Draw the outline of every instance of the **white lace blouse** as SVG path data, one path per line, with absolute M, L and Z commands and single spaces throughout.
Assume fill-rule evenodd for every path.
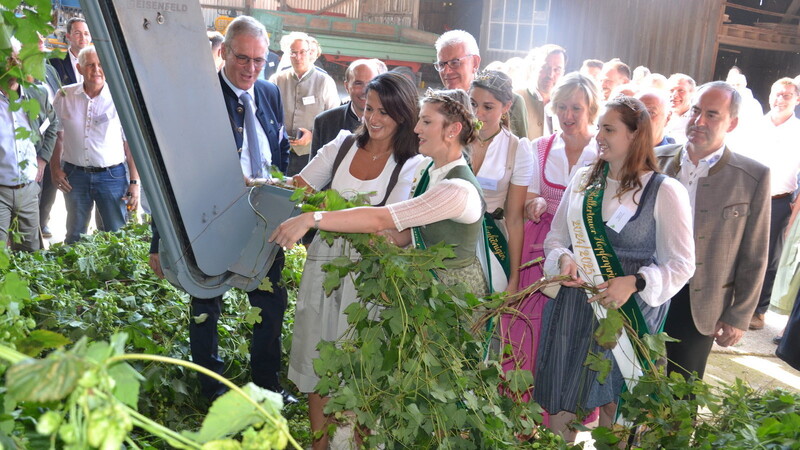
M 408 228 L 425 225 L 449 219 L 459 223 L 473 223 L 480 219 L 482 214 L 482 205 L 480 193 L 474 185 L 468 181 L 460 179 L 443 179 L 452 168 L 467 164 L 463 157 L 437 169 L 430 167 L 429 171 L 430 179 L 427 191 L 420 196 L 401 202 L 388 205 L 389 210 L 398 231 L 402 231 Z M 415 180 L 415 184 L 431 162 L 431 158 L 425 158 L 419 165 L 420 169 Z

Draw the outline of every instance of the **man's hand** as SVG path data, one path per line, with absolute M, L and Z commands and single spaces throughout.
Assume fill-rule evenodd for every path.
M 35 182 L 39 183 L 41 182 L 43 178 L 44 172 L 46 170 L 47 162 L 42 158 L 37 156 L 37 173 L 35 178 Z
M 65 193 L 71 192 L 72 188 L 67 179 L 67 175 L 60 166 L 55 165 L 51 164 L 50 166 L 52 182 L 58 189 Z
M 127 195 L 121 199 L 127 202 L 127 211 L 135 211 L 138 209 L 140 196 L 140 186 L 137 184 L 129 184 L 128 189 Z
M 301 135 L 297 139 L 288 141 L 292 147 L 296 146 L 306 146 L 311 144 L 312 138 L 312 133 L 310 130 L 303 128 L 297 128 Z
M 163 279 L 164 275 L 161 266 L 159 253 L 150 253 L 148 262 L 150 267 L 158 278 Z
M 743 337 L 745 331 L 741 330 L 719 320 L 716 325 L 714 334 L 716 343 L 723 347 L 734 345 Z

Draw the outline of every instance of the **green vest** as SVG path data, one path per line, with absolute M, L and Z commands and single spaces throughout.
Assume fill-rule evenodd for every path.
M 476 245 L 481 232 L 483 210 L 480 217 L 476 222 L 469 224 L 459 223 L 449 219 L 419 227 L 421 236 L 428 247 L 443 241 L 448 244 L 454 245 L 455 258 L 444 260 L 447 268 L 464 268 L 476 259 Z M 482 202 L 482 210 L 486 209 L 483 201 L 481 188 L 470 168 L 464 165 L 459 165 L 449 171 L 444 179 L 462 179 L 468 181 L 474 185 L 481 196 Z

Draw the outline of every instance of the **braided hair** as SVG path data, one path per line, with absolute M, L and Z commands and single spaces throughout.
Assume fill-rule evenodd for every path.
M 429 89 L 421 101 L 422 105 L 428 103 L 437 105 L 439 113 L 444 116 L 444 127 L 457 122 L 462 123 L 462 128 L 459 134 L 459 142 L 464 148 L 474 141 L 477 135 L 476 119 L 472 112 L 468 95 L 466 92 L 460 89 L 442 90 L 435 91 Z

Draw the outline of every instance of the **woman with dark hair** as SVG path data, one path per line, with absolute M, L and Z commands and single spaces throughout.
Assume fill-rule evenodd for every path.
M 631 388 L 646 363 L 635 352 L 625 331 L 613 350 L 604 350 L 593 339 L 598 317 L 603 317 L 609 309 L 620 309 L 638 334 L 655 334 L 661 330 L 671 297 L 689 280 L 694 271 L 694 247 L 691 212 L 688 194 L 680 183 L 657 172 L 649 114 L 641 102 L 628 96 L 609 101 L 599 121 L 598 143 L 599 158 L 593 166 L 580 169 L 567 188 L 544 244 L 546 253 L 545 272 L 548 276 L 562 275 L 567 277 L 554 300 L 545 307 L 536 369 L 534 398 L 550 415 L 550 427 L 569 441 L 575 437 L 567 428 L 578 412 L 600 408 L 600 426 L 610 426 L 614 419 L 617 401 L 625 383 Z M 598 373 L 585 365 L 588 352 L 600 353 L 612 361 L 612 371 L 604 382 L 598 381 Z M 581 287 L 584 283 L 595 286 L 600 294 L 590 294 Z
M 522 249 L 524 218 L 524 206 L 533 169 L 533 160 L 527 139 L 521 144 L 519 138 L 508 130 L 508 113 L 513 100 L 512 79 L 503 72 L 487 70 L 477 75 L 471 84 L 470 99 L 475 115 L 482 123 L 476 140 L 471 145 L 471 167 L 483 191 L 487 211 L 486 220 L 492 250 L 490 282 L 493 291 L 516 291 L 519 283 L 519 270 Z
M 345 129 L 331 142 L 322 147 L 314 158 L 293 180 L 294 186 L 309 186 L 315 190 L 334 189 L 346 197 L 350 193 L 375 193 L 370 200 L 375 207 L 409 199 L 415 169 L 422 158 L 417 153 L 419 141 L 413 130 L 418 112 L 417 93 L 414 85 L 399 73 L 383 73 L 369 82 L 366 89 L 367 99 L 362 123 L 353 136 Z M 330 246 L 316 235 L 309 247 L 298 294 L 288 376 L 309 399 L 309 415 L 313 432 L 321 431 L 327 427 L 328 419 L 322 411 L 327 399 L 313 392 L 319 380 L 314 371 L 312 361 L 318 357 L 317 345 L 321 340 L 336 341 L 346 332 L 348 326 L 344 310 L 358 300 L 352 280 L 346 277 L 339 288 L 327 296 L 323 288 L 324 272 L 321 266 L 340 256 L 347 256 L 355 260 L 360 257 L 344 239 L 336 239 Z M 324 434 L 313 443 L 313 448 L 327 448 L 329 438 Z
M 476 254 L 477 243 L 480 236 L 484 209 L 481 190 L 464 157 L 465 148 L 475 139 L 474 117 L 462 100 L 456 99 L 457 95 L 467 98 L 463 91 L 458 90 L 454 93 L 429 92 L 423 99 L 415 131 L 419 138 L 419 152 L 427 157 L 417 166 L 421 168 L 414 194 L 414 198 L 382 207 L 362 207 L 339 211 L 305 213 L 283 222 L 270 237 L 270 241 L 285 247 L 290 247 L 311 228 L 341 233 L 367 233 L 388 232 L 400 247 L 412 243 L 419 248 L 425 248 L 441 242 L 454 245 L 455 258 L 445 260 L 445 268 L 436 271 L 439 280 L 447 285 L 465 282 L 476 296 L 486 295 L 487 289 L 486 281 Z

